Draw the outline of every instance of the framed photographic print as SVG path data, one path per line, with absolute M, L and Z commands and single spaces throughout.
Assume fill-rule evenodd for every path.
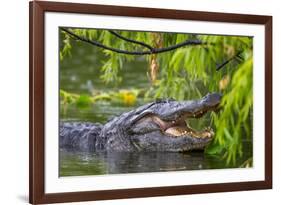
M 174 195 L 261 189 L 271 189 L 272 183 L 272 16 L 267 16 L 161 9 L 34 1 L 30 5 L 30 204 L 48 203 Z

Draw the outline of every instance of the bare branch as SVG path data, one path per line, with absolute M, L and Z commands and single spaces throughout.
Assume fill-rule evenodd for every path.
M 104 49 L 119 53 L 131 55 L 149 55 L 154 54 L 161 53 L 174 50 L 178 48 L 190 45 L 196 46 L 194 45 L 207 45 L 207 43 L 202 42 L 199 40 L 187 40 L 181 43 L 164 48 L 154 48 L 144 43 L 136 41 L 134 43 L 138 42 L 138 44 L 142 43 L 144 47 L 144 45 L 146 45 L 145 47 L 149 46 L 151 50 L 147 51 L 131 51 L 123 50 L 111 47 L 108 46 L 96 41 L 92 40 L 89 39 L 82 36 L 80 36 L 69 30 L 65 28 L 61 28 L 64 32 L 78 40 L 91 44 Z M 126 37 L 121 37 L 124 38 Z

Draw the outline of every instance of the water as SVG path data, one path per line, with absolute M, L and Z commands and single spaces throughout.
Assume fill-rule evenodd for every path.
M 190 170 L 230 168 L 238 167 L 252 155 L 252 151 L 251 142 L 247 141 L 244 144 L 243 157 L 237 160 L 237 164 L 228 164 L 223 160 L 221 156 L 211 155 L 207 155 L 202 152 L 180 153 L 167 153 L 169 152 L 155 153 L 94 153 L 72 152 L 61 149 L 59 154 L 60 158 L 60 176 L 71 176 L 94 175 L 130 173 L 149 172 L 178 171 Z M 102 61 L 106 58 L 102 54 L 101 50 L 89 45 L 78 42 L 72 51 L 72 57 L 66 57 L 64 61 L 60 64 L 60 88 L 71 93 L 86 94 L 90 94 L 96 91 L 109 91 L 121 89 L 140 88 L 149 88 L 150 85 L 146 74 L 148 66 L 142 58 L 134 62 L 126 63 L 124 69 L 121 71 L 122 83 L 118 85 L 105 85 L 99 78 Z M 143 103 L 142 99 L 138 99 L 137 103 L 133 106 L 125 106 L 121 104 L 100 101 L 85 109 L 79 109 L 74 105 L 67 108 L 66 112 L 60 111 L 60 119 L 67 121 L 85 121 L 105 123 L 109 119 L 119 114 L 133 109 Z M 209 117 L 207 114 L 206 117 L 200 120 L 204 125 L 209 123 Z M 196 127 L 197 122 L 191 121 L 190 124 L 194 127 Z
M 206 169 L 237 168 L 237 165 L 230 165 L 226 166 L 225 160 L 221 160 L 220 156 L 202 154 L 202 152 L 178 153 L 152 152 L 142 152 L 138 153 L 134 152 L 125 152 L 103 153 L 94 153 L 72 152 L 62 149 L 60 151 L 60 176 L 70 176 L 93 175 L 114 174 L 137 173 L 152 172 L 175 171 L 197 170 Z M 242 164 L 244 159 L 240 160 L 236 163 Z

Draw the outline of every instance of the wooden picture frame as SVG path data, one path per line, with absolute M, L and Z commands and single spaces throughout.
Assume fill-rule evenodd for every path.
M 268 16 L 222 13 L 192 11 L 174 10 L 145 8 L 127 7 L 84 4 L 36 1 L 29 3 L 29 17 L 30 23 L 29 44 L 30 48 L 29 59 L 30 64 L 29 83 L 30 100 L 29 109 L 29 129 L 30 133 L 29 146 L 29 201 L 33 204 L 97 200 L 161 196 L 174 195 L 237 191 L 263 189 L 268 189 L 272 188 L 272 17 Z M 45 64 L 44 54 L 45 50 L 44 37 L 44 21 L 46 12 L 59 12 L 118 16 L 152 18 L 163 19 L 192 20 L 196 21 L 213 22 L 238 23 L 261 25 L 265 27 L 265 48 L 264 52 L 265 58 L 264 70 L 265 88 L 265 120 L 264 147 L 265 153 L 264 180 L 258 181 L 254 181 L 189 185 L 170 186 L 166 186 L 143 188 L 121 189 L 88 191 L 61 193 L 45 193 L 45 165 L 44 161 L 45 157 L 45 148 L 44 144 L 45 130 Z

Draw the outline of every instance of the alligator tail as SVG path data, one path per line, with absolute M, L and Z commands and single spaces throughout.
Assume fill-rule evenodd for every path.
M 89 151 L 94 151 L 95 149 L 96 142 L 102 128 L 102 125 L 98 123 L 80 122 L 62 122 L 60 123 L 59 138 L 59 144 L 60 148 L 63 148 L 71 150 L 88 152 Z

